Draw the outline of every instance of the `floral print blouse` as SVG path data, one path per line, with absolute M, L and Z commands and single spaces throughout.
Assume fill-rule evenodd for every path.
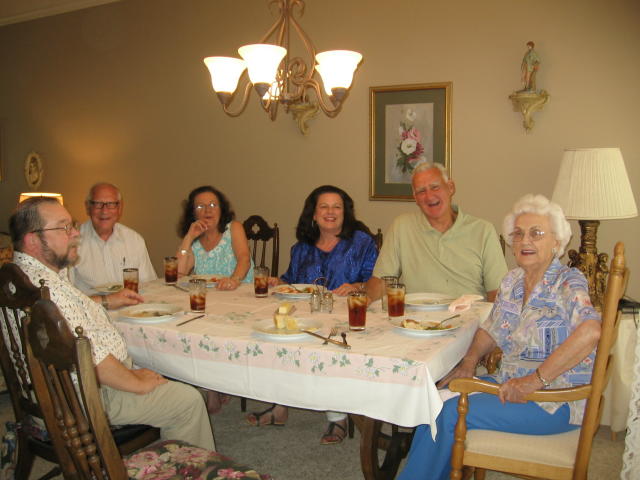
M 600 321 L 600 314 L 593 308 L 588 292 L 587 280 L 579 270 L 562 265 L 558 259 L 554 259 L 540 281 L 531 293 L 526 305 L 523 305 L 524 293 L 524 269 L 517 268 L 507 273 L 502 282 L 491 313 L 481 326 L 496 342 L 503 352 L 500 370 L 494 376 L 497 382 L 502 383 L 512 378 L 529 375 L 562 343 L 567 339 L 582 322 L 591 319 Z M 551 388 L 563 388 L 590 383 L 595 353 L 595 349 L 591 354 L 574 367 L 563 373 L 552 382 Z M 579 424 L 582 418 L 585 400 L 570 403 L 570 423 Z M 543 409 L 552 414 L 563 404 L 558 402 L 538 403 Z

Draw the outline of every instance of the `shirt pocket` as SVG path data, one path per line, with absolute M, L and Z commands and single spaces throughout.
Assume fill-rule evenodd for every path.
M 536 327 L 540 340 L 539 345 L 530 345 L 525 349 L 521 355 L 521 360 L 543 361 L 562 343 L 566 340 L 570 333 L 567 324 L 559 308 L 555 305 L 546 305 L 538 309 L 539 316 L 536 321 Z

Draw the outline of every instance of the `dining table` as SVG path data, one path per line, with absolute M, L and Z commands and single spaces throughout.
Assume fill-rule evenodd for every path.
M 478 324 L 490 314 L 491 303 L 477 302 L 451 322 L 452 328 L 440 331 L 418 330 L 410 331 L 391 321 L 378 300 L 370 304 L 366 314 L 366 328 L 362 331 L 349 331 L 346 297 L 335 296 L 331 312 L 311 312 L 309 301 L 304 294 L 274 294 L 273 288 L 266 298 L 255 298 L 253 284 L 243 283 L 237 290 L 227 291 L 207 288 L 205 315 L 191 313 L 186 278 L 181 278 L 176 285 L 167 285 L 160 279 L 141 285 L 141 293 L 147 305 L 170 304 L 177 313 L 160 317 L 136 318 L 126 309 L 110 312 L 116 325 L 124 336 L 135 365 L 152 369 L 164 375 L 190 384 L 228 394 L 305 409 L 349 413 L 360 431 L 361 437 L 360 451 L 363 474 L 366 479 L 393 478 L 398 468 L 400 451 L 405 454 L 411 438 L 411 427 L 429 423 L 435 436 L 435 420 L 444 404 L 435 383 L 459 362 L 471 342 Z M 346 333 L 346 348 L 300 332 L 283 332 L 272 328 L 274 313 L 284 301 L 295 305 L 294 317 L 302 325 L 325 337 L 334 329 L 336 339 L 343 343 L 340 333 Z M 404 316 L 422 320 L 439 321 L 451 315 L 445 308 L 406 310 Z M 391 434 L 382 433 L 385 424 L 391 425 Z M 387 452 L 380 461 L 379 449 Z

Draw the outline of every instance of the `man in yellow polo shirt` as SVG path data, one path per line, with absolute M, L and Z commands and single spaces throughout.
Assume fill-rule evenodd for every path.
M 371 278 L 366 285 L 367 293 L 371 301 L 380 298 L 383 292 L 383 283 L 381 277 L 391 275 L 400 277 L 400 281 L 405 284 L 407 293 L 420 292 L 435 292 L 458 296 L 465 294 L 480 294 L 493 301 L 501 281 L 508 270 L 495 228 L 491 223 L 466 214 L 452 204 L 451 199 L 455 192 L 455 184 L 448 176 L 446 171 L 440 164 L 424 163 L 417 166 L 412 177 L 413 194 L 420 211 L 401 215 L 396 218 L 387 232 Z

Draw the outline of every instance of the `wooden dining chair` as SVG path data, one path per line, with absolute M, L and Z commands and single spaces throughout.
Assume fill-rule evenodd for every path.
M 382 231 L 379 227 L 376 234 L 373 237 L 378 253 L 381 250 L 383 242 L 383 235 Z
M 267 480 L 271 476 L 258 474 L 255 470 L 238 465 L 230 459 L 213 451 L 207 450 L 176 440 L 164 440 L 124 457 L 120 454 L 112 436 L 109 423 L 103 408 L 91 352 L 91 341 L 84 335 L 81 327 L 76 327 L 76 336 L 71 332 L 64 317 L 53 302 L 43 299 L 37 301 L 32 308 L 31 316 L 25 316 L 25 353 L 31 372 L 35 393 L 41 404 L 45 421 L 52 438 L 65 478 L 94 480 L 106 479 L 121 480 L 129 478 L 166 478 L 179 479 L 250 478 Z
M 49 432 L 45 428 L 40 404 L 35 396 L 24 353 L 23 319 L 38 298 L 49 298 L 49 292 L 42 279 L 40 288 L 35 287 L 21 269 L 13 263 L 6 263 L 0 267 L 0 337 L 0 364 L 10 396 L 14 413 L 15 421 L 19 426 L 17 430 L 17 454 L 15 474 L 17 479 L 28 478 L 36 455 L 52 463 L 58 463 L 58 458 L 51 441 Z M 158 439 L 160 430 L 146 425 L 129 425 L 115 428 L 113 433 L 117 443 L 123 453 L 129 453 Z M 56 467 L 41 478 L 50 478 L 59 474 L 60 470 Z
M 256 266 L 266 266 L 265 261 L 268 242 L 271 241 L 271 256 L 270 275 L 274 277 L 278 277 L 279 263 L 279 228 L 277 222 L 271 228 L 264 219 L 258 215 L 252 215 L 243 222 L 245 233 L 250 244 L 251 253 L 253 261 Z M 258 262 L 258 252 L 260 254 Z
M 591 383 L 577 387 L 536 391 L 528 396 L 528 400 L 540 402 L 564 402 L 587 399 L 581 428 L 573 431 L 554 435 L 525 435 L 486 430 L 467 430 L 465 419 L 469 408 L 468 395 L 473 392 L 482 392 L 497 395 L 499 385 L 484 381 L 466 378 L 453 380 L 449 386 L 450 390 L 461 393 L 458 403 L 459 416 L 455 431 L 455 441 L 452 452 L 452 479 L 462 479 L 462 467 L 474 467 L 476 479 L 483 479 L 486 470 L 494 470 L 528 478 L 565 479 L 581 480 L 586 479 L 593 438 L 599 425 L 602 411 L 602 394 L 608 381 L 611 362 L 611 348 L 615 341 L 618 316 L 618 303 L 624 292 L 624 287 L 629 274 L 625 267 L 624 244 L 618 243 L 615 248 L 606 291 L 601 326 L 601 332 L 592 374 Z

